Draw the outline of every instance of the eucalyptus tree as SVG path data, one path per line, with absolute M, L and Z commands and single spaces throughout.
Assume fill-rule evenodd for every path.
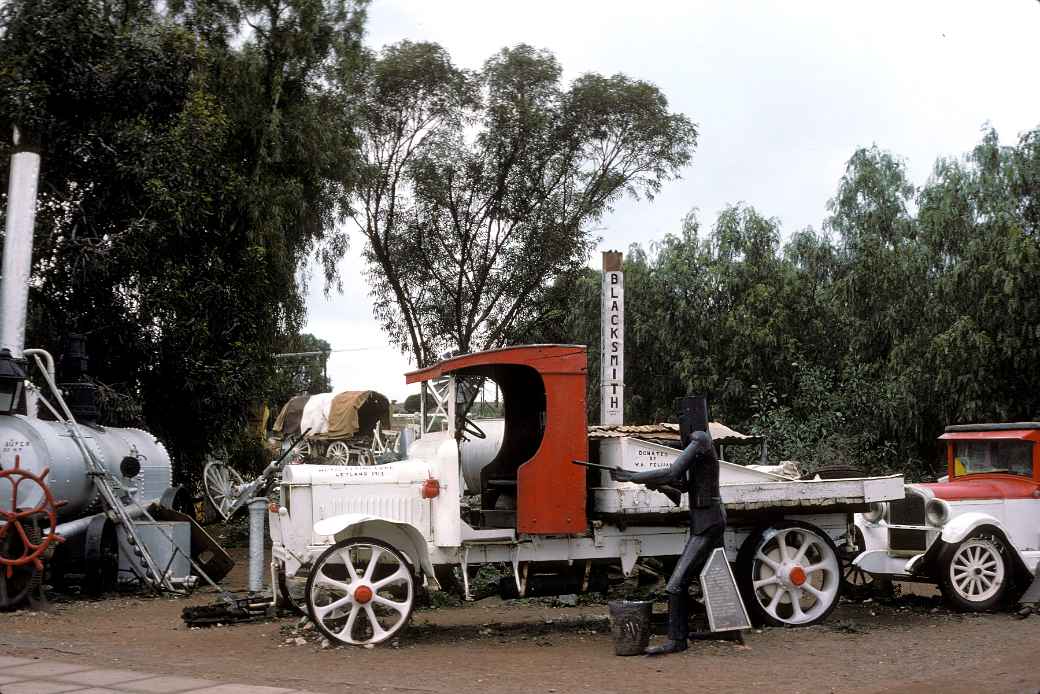
M 670 111 L 665 96 L 654 85 L 620 75 L 585 74 L 564 87 L 561 67 L 552 54 L 524 45 L 503 49 L 473 73 L 456 67 L 440 45 L 401 42 L 372 57 L 362 80 L 358 128 L 367 169 L 355 200 L 355 219 L 363 235 L 376 313 L 388 334 L 422 366 L 442 350 L 488 349 L 505 343 L 522 326 L 538 319 L 545 305 L 541 294 L 554 281 L 581 269 L 593 242 L 593 226 L 624 194 L 650 198 L 689 162 L 696 142 L 697 129 L 687 117 Z
M 43 160 L 29 335 L 34 342 L 58 350 L 61 331 L 88 333 L 95 376 L 139 400 L 142 422 L 169 444 L 184 473 L 212 447 L 235 441 L 254 405 L 272 385 L 275 369 L 271 356 L 283 339 L 298 332 L 305 314 L 300 276 L 316 252 L 331 270 L 344 248 L 335 227 L 342 201 L 358 167 L 355 144 L 340 94 L 330 87 L 327 70 L 359 58 L 365 3 L 342 0 L 196 0 L 192 1 L 14 0 L 3 7 L 0 51 L 0 127 L 18 122 L 37 137 Z

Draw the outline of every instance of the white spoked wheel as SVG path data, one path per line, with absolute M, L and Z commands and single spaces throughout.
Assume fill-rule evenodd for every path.
M 320 556 L 313 567 L 307 582 L 306 597 L 308 613 L 318 629 L 331 640 L 350 645 L 378 644 L 392 637 L 403 628 L 409 619 L 414 605 L 415 581 L 411 566 L 401 553 L 383 541 L 367 538 L 352 538 L 332 546 Z
M 331 464 L 340 465 L 347 465 L 350 461 L 350 449 L 346 443 L 342 441 L 335 441 L 329 444 L 326 453 L 326 457 Z
M 833 541 L 822 531 L 807 524 L 788 522 L 780 526 L 769 528 L 751 537 L 742 549 L 738 563 L 745 600 L 759 622 L 779 626 L 805 626 L 817 623 L 826 617 L 836 605 L 841 592 L 842 568 Z
M 309 440 L 305 440 L 296 445 L 291 455 L 290 464 L 299 464 L 304 463 L 311 454 L 312 448 Z
M 941 572 L 940 587 L 945 597 L 958 608 L 970 611 L 983 611 L 997 606 L 1004 599 L 1008 586 L 1008 570 L 1000 542 L 988 536 L 976 536 L 967 538 L 957 545 L 948 546 L 939 553 L 939 564 Z
M 239 489 L 244 483 L 240 475 L 224 463 L 220 461 L 211 461 L 204 468 L 203 480 L 204 490 L 208 499 L 216 511 L 225 521 L 229 519 L 233 507 L 239 496 Z

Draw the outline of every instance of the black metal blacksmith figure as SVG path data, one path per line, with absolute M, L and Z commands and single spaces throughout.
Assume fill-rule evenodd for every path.
M 651 487 L 669 487 L 689 492 L 690 534 L 684 549 L 666 586 L 669 599 L 668 641 L 660 646 L 648 648 L 647 655 L 659 655 L 686 650 L 689 633 L 689 585 L 696 578 L 714 549 L 722 544 L 726 521 L 726 517 L 719 493 L 719 464 L 708 429 L 707 406 L 704 398 L 688 397 L 680 401 L 680 427 L 684 449 L 669 467 L 642 472 L 622 470 L 610 471 L 616 481 L 630 481 L 645 484 Z

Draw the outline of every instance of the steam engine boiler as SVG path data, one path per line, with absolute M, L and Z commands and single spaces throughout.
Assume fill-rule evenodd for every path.
M 60 395 L 47 388 L 36 388 L 26 377 L 33 364 L 43 364 L 41 380 L 53 387 L 56 375 L 52 357 L 42 350 L 24 348 L 25 329 L 40 156 L 26 143 L 16 127 L 11 167 L 0 295 L 0 609 L 18 606 L 32 595 L 44 576 L 45 565 L 55 574 L 78 574 L 87 589 L 112 588 L 118 569 L 120 537 L 99 485 L 108 484 L 117 488 L 120 501 L 133 514 L 140 514 L 143 506 L 166 495 L 169 506 L 175 507 L 171 460 L 163 445 L 147 432 L 136 429 L 103 427 L 97 424 L 96 390 L 86 377 L 87 358 L 83 336 L 69 336 L 62 357 Z

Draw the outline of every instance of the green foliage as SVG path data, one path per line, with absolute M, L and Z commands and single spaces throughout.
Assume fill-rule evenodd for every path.
M 562 69 L 552 54 L 524 45 L 503 49 L 473 73 L 458 69 L 440 45 L 405 41 L 371 56 L 362 78 L 359 134 L 367 167 L 357 195 L 355 219 L 365 238 L 376 315 L 391 338 L 423 365 L 442 352 L 486 349 L 501 345 L 544 317 L 543 292 L 554 279 L 575 277 L 591 249 L 593 224 L 624 194 L 651 197 L 689 161 L 696 141 L 696 127 L 684 116 L 670 112 L 665 98 L 654 85 L 622 76 L 583 75 L 566 88 L 560 83 Z
M 419 413 L 421 402 L 419 393 L 415 393 L 406 397 L 403 404 L 403 408 L 405 412 L 410 414 Z M 432 394 L 428 392 L 426 396 L 426 404 L 428 412 L 432 412 L 436 406 L 436 401 Z
M 39 142 L 43 160 L 28 343 L 54 350 L 65 332 L 76 331 L 89 335 L 93 375 L 140 403 L 143 423 L 166 443 L 177 461 L 179 479 L 188 479 L 208 451 L 221 447 L 239 450 L 248 415 L 265 396 L 278 394 L 277 372 L 272 358 L 301 327 L 304 311 L 301 277 L 310 257 L 317 254 L 330 281 L 346 240 L 334 228 L 359 163 L 342 95 L 328 86 L 328 74 L 359 57 L 365 3 L 340 0 L 198 0 L 194 2 L 118 2 L 114 0 L 16 0 L 4 6 L 0 58 L 0 129 L 19 124 Z
M 672 400 L 685 393 L 708 393 L 714 419 L 769 437 L 773 459 L 798 459 L 809 469 L 832 464 L 854 464 L 872 472 L 904 471 L 914 478 L 936 474 L 942 466 L 935 440 L 947 423 L 1030 420 L 1040 415 L 1040 159 L 1040 129 L 1024 134 L 1016 146 L 1002 147 L 992 130 L 965 159 L 937 161 L 932 177 L 919 190 L 908 182 L 904 162 L 876 147 L 858 150 L 850 159 L 820 234 L 809 229 L 794 233 L 781 248 L 780 223 L 740 204 L 725 209 L 704 237 L 692 213 L 680 231 L 645 249 L 633 246 L 626 257 L 626 421 L 674 420 Z M 555 286 L 551 317 L 527 334 L 532 341 L 582 342 L 590 345 L 590 408 L 595 418 L 598 400 L 599 274 L 587 270 L 578 281 Z
M 331 351 L 331 346 L 328 342 L 307 333 L 291 336 L 280 342 L 279 355 L 299 355 L 279 357 L 273 385 L 269 389 L 269 401 L 278 408 L 294 396 L 305 393 L 312 394 L 331 392 L 331 383 L 326 374 L 326 364 Z

